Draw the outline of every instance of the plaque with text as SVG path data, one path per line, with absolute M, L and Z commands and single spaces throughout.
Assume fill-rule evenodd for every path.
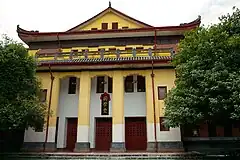
M 101 100 L 101 115 L 109 115 L 109 107 L 110 95 L 108 93 L 104 92 L 101 96 L 100 98 Z

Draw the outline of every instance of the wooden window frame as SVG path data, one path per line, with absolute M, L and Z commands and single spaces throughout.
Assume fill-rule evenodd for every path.
M 108 93 L 112 93 L 113 83 L 113 79 L 110 77 L 108 77 Z
M 170 128 L 165 126 L 163 123 L 163 122 L 165 118 L 166 117 L 160 117 L 159 121 L 160 125 L 160 131 L 170 131 Z
M 42 102 L 46 102 L 47 98 L 47 89 L 40 89 L 40 101 Z
M 117 30 L 118 28 L 118 22 L 113 22 L 112 24 L 112 28 L 113 30 Z
M 166 98 L 167 94 L 167 86 L 158 86 L 158 100 L 164 100 Z M 165 91 L 164 95 L 161 94 L 161 89 L 165 89 Z
M 68 94 L 76 94 L 76 92 L 77 86 L 76 88 L 77 84 L 77 78 L 75 77 L 69 77 L 69 83 L 68 90 Z
M 138 75 L 137 78 L 137 92 L 146 92 L 146 84 L 145 77 L 143 76 Z
M 133 76 L 127 76 L 124 81 L 124 88 L 126 93 L 130 93 L 134 92 L 134 85 L 133 80 Z M 127 87 L 132 86 L 129 88 Z
M 108 23 L 102 23 L 102 30 L 107 30 L 108 28 Z
M 96 93 L 104 93 L 105 86 L 104 81 L 105 83 L 105 77 L 103 76 L 98 76 L 97 79 L 97 83 L 96 88 L 97 86 L 96 91 Z

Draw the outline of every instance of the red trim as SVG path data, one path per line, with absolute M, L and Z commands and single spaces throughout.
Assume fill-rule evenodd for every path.
M 75 62 L 67 62 L 51 63 L 52 62 L 48 63 L 40 64 L 39 67 L 44 66 L 49 66 L 50 63 L 51 65 L 52 66 L 69 66 L 67 65 L 75 66 L 82 65 L 80 66 L 96 65 L 111 65 L 116 64 L 114 65 L 120 64 L 118 65 L 125 64 L 151 64 L 152 62 L 151 60 L 147 61 L 143 61 L 135 60 L 134 61 L 120 62 L 101 62 L 95 63 L 91 62 L 87 63 Z M 163 59 L 161 60 L 154 60 L 154 62 L 161 62 L 163 64 L 169 64 L 170 59 Z

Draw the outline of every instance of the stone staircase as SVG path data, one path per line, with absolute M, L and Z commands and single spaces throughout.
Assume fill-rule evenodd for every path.
M 228 158 L 230 158 L 223 155 L 206 155 L 195 153 L 66 153 L 62 152 L 62 153 L 57 152 L 49 153 L 45 153 L 41 152 L 43 153 L 18 153 L 4 154 L 0 154 L 0 159 L 3 160 L 44 160 L 49 159 L 47 160 L 67 159 L 71 160 L 80 159 L 84 160 L 96 159 L 103 160 L 134 159 L 145 159 L 152 160 L 156 159 L 161 160 L 212 160 L 210 159 L 215 160 Z

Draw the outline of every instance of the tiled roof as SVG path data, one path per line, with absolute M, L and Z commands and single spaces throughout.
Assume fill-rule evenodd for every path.
M 38 61 L 38 65 L 49 64 L 63 64 L 70 63 L 68 64 L 75 63 L 73 64 L 80 63 L 78 64 L 85 63 L 99 63 L 106 62 L 115 63 L 120 62 L 143 61 L 143 62 L 146 61 L 157 60 L 157 61 L 161 60 L 166 61 L 170 60 L 173 58 L 170 56 L 155 56 L 151 57 L 149 56 L 145 56 L 143 57 L 128 57 L 110 58 L 87 58 L 75 59 L 57 60 L 42 60 Z

